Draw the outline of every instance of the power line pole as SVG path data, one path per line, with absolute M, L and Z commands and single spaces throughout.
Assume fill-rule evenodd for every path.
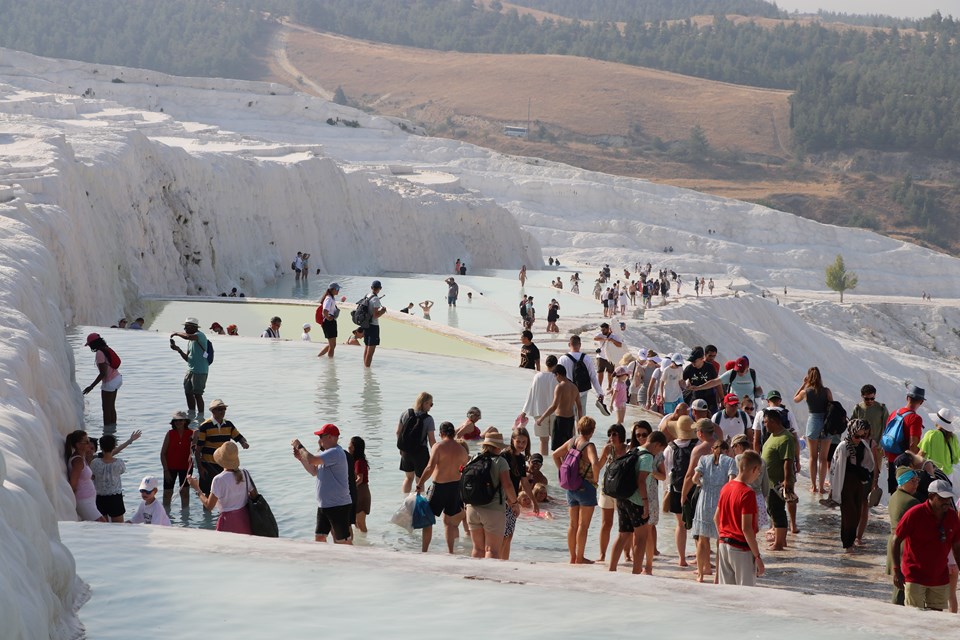
M 530 140 L 529 139 L 529 135 L 531 123 L 531 104 L 532 98 L 528 98 L 528 105 L 527 124 L 526 139 Z

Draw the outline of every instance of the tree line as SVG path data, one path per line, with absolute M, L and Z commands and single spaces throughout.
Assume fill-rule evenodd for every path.
M 921 22 L 929 30 L 920 34 L 892 29 L 888 31 L 840 30 L 788 21 L 769 29 L 751 22 L 739 24 L 717 15 L 711 24 L 699 28 L 690 19 L 667 22 L 628 21 L 622 28 L 610 21 L 539 21 L 515 11 L 491 11 L 469 0 L 354 0 L 347 4 L 332 0 L 291 0 L 294 18 L 319 29 L 367 39 L 415 47 L 470 52 L 556 54 L 574 55 L 665 70 L 693 76 L 751 86 L 793 90 L 791 119 L 796 143 L 805 151 L 862 148 L 911 151 L 953 157 L 960 156 L 960 22 L 937 14 Z M 542 0 L 541 5 L 559 9 L 563 0 Z
M 54 0 L 0 0 L 0 46 L 45 56 L 150 69 L 177 75 L 239 78 L 250 77 L 256 71 L 252 46 L 264 32 L 263 19 L 255 12 L 243 9 L 243 3 L 225 3 L 203 0 L 92 0 L 75 1 Z
M 762 0 L 554 0 L 511 0 L 511 4 L 532 8 L 559 15 L 580 20 L 626 22 L 630 21 L 649 22 L 680 19 L 700 15 L 737 15 L 773 18 L 785 17 L 785 13 L 778 8 L 776 4 Z

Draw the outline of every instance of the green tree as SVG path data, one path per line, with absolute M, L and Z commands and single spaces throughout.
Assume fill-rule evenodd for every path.
M 843 295 L 846 290 L 854 290 L 859 282 L 856 274 L 847 270 L 842 255 L 838 254 L 834 263 L 826 267 L 826 283 L 829 288 L 840 293 L 840 302 L 843 303 Z
M 340 105 L 348 105 L 348 100 L 341 86 L 337 86 L 333 98 L 333 103 Z

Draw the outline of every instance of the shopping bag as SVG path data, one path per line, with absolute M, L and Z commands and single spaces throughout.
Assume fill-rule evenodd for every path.
M 391 522 L 409 531 L 412 531 L 413 517 L 413 511 L 416 500 L 417 494 L 411 492 L 404 500 L 400 506 L 391 518 Z
M 436 523 L 436 519 L 430 505 L 428 500 L 418 493 L 416 497 L 412 517 L 412 525 L 414 529 L 422 529 L 427 527 L 431 527 Z

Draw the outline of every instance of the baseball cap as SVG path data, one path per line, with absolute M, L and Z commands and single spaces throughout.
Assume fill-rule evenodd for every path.
M 157 477 L 153 476 L 145 476 L 141 481 L 139 487 L 139 491 L 152 491 L 157 489 L 159 483 Z
M 341 288 L 341 286 L 336 282 L 334 282 L 330 284 L 328 288 L 332 290 L 337 290 L 338 292 Z
M 682 354 L 678 353 L 674 353 L 672 356 L 672 362 L 679 366 L 683 364 L 684 360 Z
M 340 437 L 340 431 L 333 423 L 329 423 L 324 425 L 318 430 L 313 433 L 319 436 L 327 435 L 331 435 L 336 437 Z
M 537 462 L 541 464 L 543 464 L 543 457 L 540 453 L 536 453 L 531 456 L 531 462 Z
M 724 398 L 724 405 L 739 405 L 739 397 L 734 393 L 728 393 Z
M 772 390 L 767 393 L 766 398 L 767 400 L 776 399 L 782 399 L 781 393 L 777 390 Z
M 746 356 L 742 356 L 736 360 L 735 368 L 738 373 L 744 373 L 749 367 L 749 361 Z
M 954 497 L 952 489 L 949 483 L 943 480 L 936 480 L 929 485 L 928 492 L 930 494 L 936 494 L 941 497 L 951 499 Z
M 709 407 L 706 401 L 702 399 L 695 399 L 691 405 L 691 409 L 695 411 L 708 411 Z
M 304 323 L 302 327 L 305 330 L 311 328 L 311 324 L 309 323 Z
M 93 342 L 101 338 L 100 334 L 93 332 L 95 333 L 91 333 L 87 336 L 85 345 L 88 346 Z
M 374 280 L 371 284 L 371 289 L 381 289 L 382 287 L 381 282 L 378 280 Z

